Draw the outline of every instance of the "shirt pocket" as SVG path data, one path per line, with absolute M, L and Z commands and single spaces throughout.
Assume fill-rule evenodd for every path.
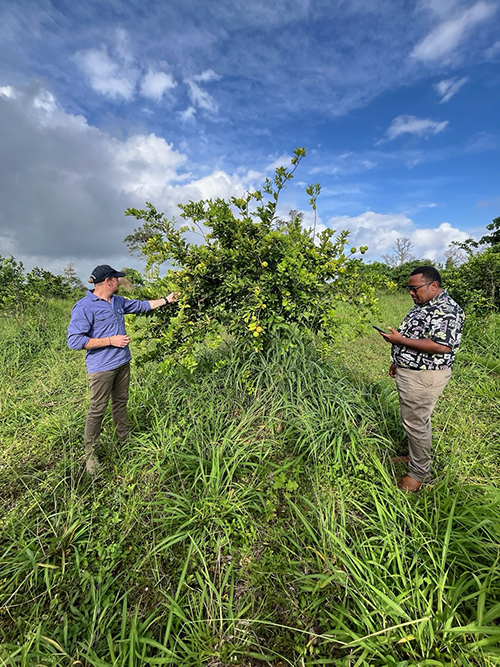
M 98 322 L 101 322 L 114 321 L 115 317 L 115 313 L 111 312 L 106 311 L 106 312 L 96 314 L 94 319 Z
M 99 334 L 106 333 L 108 330 L 111 331 L 116 327 L 116 318 L 114 312 L 103 312 L 95 315 L 94 326 L 95 333 L 99 338 Z

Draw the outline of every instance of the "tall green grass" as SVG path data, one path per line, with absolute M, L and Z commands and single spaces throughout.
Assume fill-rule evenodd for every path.
M 65 349 L 65 331 L 70 304 L 48 308 L 42 320 L 2 320 L 0 342 L 0 404 L 2 428 L 0 555 L 0 665 L 124 667 L 159 665 L 269 665 L 481 666 L 500 664 L 500 602 L 498 454 L 498 376 L 493 362 L 498 355 L 495 322 L 471 322 L 453 378 L 435 412 L 436 482 L 414 497 L 403 494 L 394 487 L 398 472 L 388 458 L 405 447 L 395 392 L 387 373 L 389 349 L 374 332 L 346 344 L 341 352 L 324 359 L 310 342 L 299 341 L 284 357 L 278 349 L 244 358 L 235 346 L 206 354 L 192 375 L 181 368 L 165 377 L 152 366 L 135 370 L 130 401 L 134 438 L 119 450 L 107 419 L 102 439 L 103 473 L 93 481 L 84 473 L 81 459 L 86 387 L 82 356 Z M 380 304 L 395 325 L 406 304 L 398 297 Z

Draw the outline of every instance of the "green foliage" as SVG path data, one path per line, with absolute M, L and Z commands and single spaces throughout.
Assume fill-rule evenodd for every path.
M 149 355 L 159 359 L 174 355 L 185 360 L 190 358 L 195 347 L 209 337 L 216 346 L 222 328 L 225 334 L 244 342 L 248 348 L 265 349 L 277 336 L 285 348 L 292 329 L 315 333 L 321 332 L 326 338 L 334 338 L 336 323 L 335 311 L 338 302 L 349 302 L 359 309 L 360 319 L 373 304 L 373 287 L 360 277 L 360 263 L 352 258 L 357 248 L 348 248 L 348 231 L 323 230 L 316 238 L 301 225 L 301 214 L 292 213 L 288 220 L 277 220 L 276 213 L 279 194 L 289 181 L 305 153 L 305 149 L 296 149 L 289 168 L 279 166 L 272 181 L 267 179 L 262 190 L 250 193 L 241 198 L 207 200 L 180 205 L 182 216 L 189 224 L 179 229 L 149 202 L 145 210 L 129 209 L 125 212 L 144 223 L 125 239 L 131 251 L 140 252 L 147 258 L 148 267 L 161 265 L 167 261 L 174 265 L 161 284 L 180 292 L 181 297 L 177 309 L 158 313 L 145 335 L 149 340 Z M 307 189 L 314 211 L 320 190 L 317 183 Z M 189 243 L 186 232 L 201 233 L 204 242 L 200 244 Z
M 453 266 L 447 267 L 443 274 L 447 289 L 453 297 L 458 302 L 470 313 L 481 314 L 496 311 L 500 308 L 500 217 L 496 217 L 486 228 L 492 233 L 484 235 L 477 241 L 469 239 L 462 243 L 453 243 L 459 248 L 467 252 L 468 260 L 459 266 Z M 482 246 L 490 246 L 481 252 L 476 251 Z
M 486 229 L 492 233 L 484 235 L 477 241 L 471 238 L 467 239 L 463 242 L 454 242 L 455 245 L 469 253 L 472 254 L 474 250 L 484 245 L 492 247 L 496 245 L 500 245 L 500 217 L 495 217 L 492 222 L 486 226 Z
M 31 297 L 35 298 L 39 297 L 52 298 L 65 298 L 71 295 L 71 289 L 64 276 L 59 275 L 55 275 L 50 272 L 38 267 L 36 267 L 26 275 L 26 293 Z
M 388 289 L 392 292 L 397 286 L 394 280 L 394 269 L 388 265 L 388 264 L 376 261 L 367 264 L 359 260 L 359 270 L 360 274 L 367 283 L 374 286 L 379 289 Z
M 130 268 L 125 267 L 120 270 L 126 273 L 126 278 L 131 284 L 133 288 L 138 288 L 143 287 L 145 283 L 145 279 L 143 275 L 136 269 Z
M 435 264 L 432 260 L 426 259 L 414 259 L 392 269 L 392 277 L 398 288 L 402 289 L 407 286 L 410 275 L 416 268 L 426 265 L 434 266 Z
M 16 261 L 13 257 L 7 258 L 0 257 L 0 309 L 17 311 L 36 304 L 41 300 L 54 299 L 63 299 L 80 290 L 82 285 L 76 274 L 64 275 L 55 275 L 37 266 L 25 275 L 23 263 Z
M 469 312 L 482 313 L 497 311 L 500 307 L 500 245 L 496 245 L 478 254 L 470 254 L 468 261 L 458 267 L 452 267 L 443 271 L 443 278 L 447 289 L 453 298 L 464 308 Z
M 17 262 L 13 257 L 5 258 L 0 256 L 0 308 L 3 309 L 13 306 L 23 301 L 26 295 L 24 269 L 22 262 Z
M 74 293 L 81 292 L 85 292 L 85 287 L 80 279 L 77 275 L 72 262 L 70 262 L 63 268 L 62 273 L 64 284 Z
M 492 220 L 492 222 L 486 226 L 486 229 L 492 233 L 490 234 L 483 235 L 479 241 L 479 245 L 485 245 L 494 246 L 500 244 L 500 217 L 497 217 Z
M 427 265 L 435 266 L 435 264 L 432 260 L 426 259 L 413 259 L 396 266 L 391 266 L 386 263 L 376 261 L 360 266 L 360 271 L 370 284 L 376 285 L 380 288 L 391 289 L 402 289 L 407 286 L 410 275 L 414 269 L 420 266 Z

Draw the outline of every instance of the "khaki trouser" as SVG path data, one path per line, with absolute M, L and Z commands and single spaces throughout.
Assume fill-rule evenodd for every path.
M 431 449 L 432 434 L 430 418 L 438 398 L 443 391 L 451 376 L 451 369 L 433 370 L 413 370 L 397 367 L 395 379 L 398 392 L 402 421 L 408 437 L 409 455 L 409 475 L 416 480 L 422 482 L 429 481 L 431 477 L 430 473 L 432 460 Z
M 129 433 L 127 413 L 126 409 L 127 403 L 130 378 L 130 364 L 126 363 L 118 368 L 108 371 L 98 372 L 89 374 L 89 384 L 91 393 L 90 404 L 86 419 L 84 439 L 86 455 L 92 454 L 98 442 L 103 418 L 110 396 L 112 403 L 111 407 L 113 421 L 119 441 L 123 442 L 127 440 Z

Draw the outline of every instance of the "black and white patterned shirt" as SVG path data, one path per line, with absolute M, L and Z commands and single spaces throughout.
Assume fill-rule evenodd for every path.
M 418 339 L 429 338 L 435 342 L 449 347 L 451 352 L 442 354 L 431 354 L 401 345 L 392 345 L 391 355 L 393 363 L 400 367 L 417 370 L 436 370 L 451 367 L 460 344 L 465 316 L 459 305 L 444 290 L 431 300 L 421 305 L 415 304 L 408 313 L 397 330 L 406 338 Z

